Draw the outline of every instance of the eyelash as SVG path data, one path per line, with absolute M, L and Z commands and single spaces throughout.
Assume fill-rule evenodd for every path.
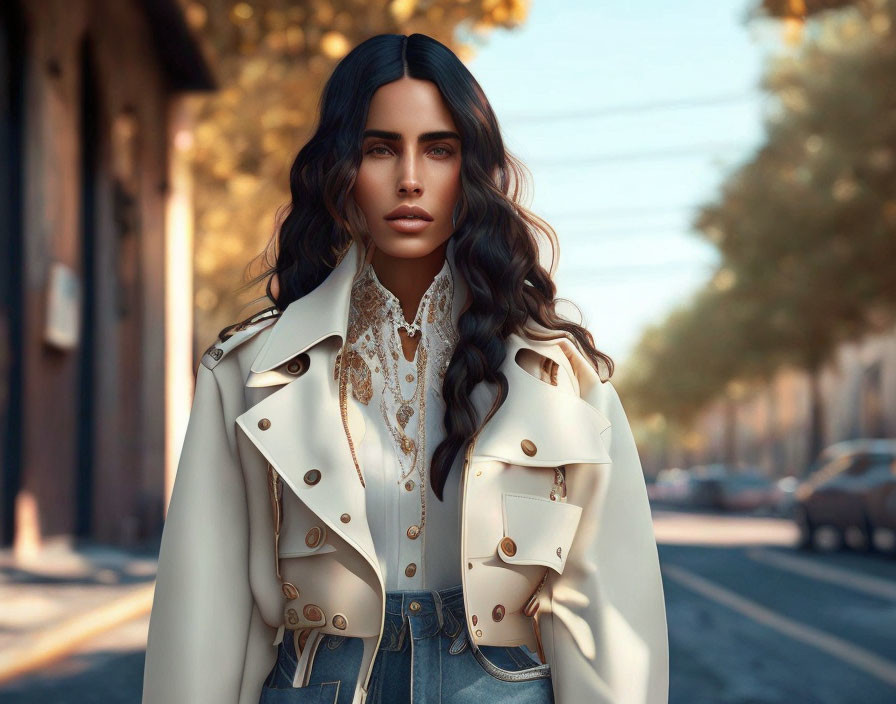
M 432 149 L 440 149 L 446 152 L 443 157 L 451 156 L 454 152 L 451 148 L 441 145 L 432 147 Z M 375 145 L 367 150 L 367 154 L 372 154 L 375 150 L 380 149 L 389 149 L 384 145 Z

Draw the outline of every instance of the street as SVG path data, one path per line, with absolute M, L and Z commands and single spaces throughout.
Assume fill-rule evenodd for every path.
M 796 530 L 789 520 L 655 511 L 655 527 L 660 553 L 670 637 L 670 704 L 794 703 L 807 704 L 883 704 L 896 699 L 896 561 L 875 555 L 850 553 L 820 555 L 795 551 Z
M 824 555 L 794 550 L 796 531 L 791 521 L 777 518 L 697 513 L 654 508 L 654 522 L 663 573 L 670 639 L 670 704 L 853 704 L 884 704 L 896 700 L 896 561 L 876 555 L 845 552 Z M 0 703 L 28 704 L 51 701 L 58 704 L 136 704 L 140 697 L 147 616 L 120 626 L 83 644 L 76 653 L 47 668 L 42 674 L 21 677 L 0 688 Z

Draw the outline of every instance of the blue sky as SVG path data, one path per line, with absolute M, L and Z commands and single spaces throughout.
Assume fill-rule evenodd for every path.
M 532 173 L 531 208 L 556 229 L 561 247 L 557 276 L 558 294 L 578 305 L 599 349 L 611 355 L 624 374 L 625 360 L 647 324 L 659 321 L 705 282 L 719 260 L 715 249 L 691 231 L 690 223 L 697 205 L 713 200 L 728 171 L 749 156 L 763 140 L 762 95 L 757 88 L 772 31 L 768 24 L 745 24 L 742 17 L 748 6 L 743 0 L 673 3 L 651 0 L 636 3 L 574 0 L 534 0 L 527 24 L 516 30 L 492 32 L 468 65 L 485 90 L 501 124 L 507 147 L 524 161 Z

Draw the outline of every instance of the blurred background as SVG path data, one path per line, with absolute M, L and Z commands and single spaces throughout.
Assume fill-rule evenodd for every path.
M 312 130 L 320 90 L 336 61 L 373 34 L 425 32 L 453 48 L 480 81 L 498 116 L 509 149 L 529 166 L 534 186 L 528 205 L 555 227 L 561 244 L 557 292 L 617 364 L 613 379 L 632 423 L 645 471 L 663 573 L 670 637 L 671 703 L 896 702 L 896 0 L 721 0 L 683 3 L 586 0 L 31 0 L 0 4 L 0 684 L 0 702 L 139 702 L 158 541 L 189 412 L 198 359 L 222 328 L 264 307 L 263 289 L 241 289 L 287 201 L 289 164 Z

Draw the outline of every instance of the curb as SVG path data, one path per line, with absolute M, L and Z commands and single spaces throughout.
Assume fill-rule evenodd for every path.
M 9 648 L 0 653 L 0 684 L 39 669 L 71 653 L 82 643 L 117 626 L 149 613 L 152 606 L 155 583 L 139 587 L 101 607 L 84 612 L 54 627 L 44 629 L 26 638 L 27 642 L 21 646 Z

